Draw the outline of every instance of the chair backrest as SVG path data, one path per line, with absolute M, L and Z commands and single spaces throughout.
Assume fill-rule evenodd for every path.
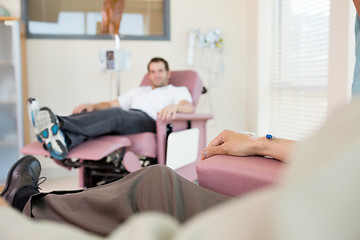
M 190 70 L 184 70 L 182 71 L 171 71 L 170 79 L 169 80 L 169 84 L 171 84 L 175 86 L 184 86 L 188 88 L 192 97 L 193 101 L 193 106 L 195 110 L 201 94 L 202 94 L 203 86 L 202 82 L 197 72 Z M 148 74 L 146 74 L 143 79 L 142 83 L 139 85 L 144 86 L 150 86 L 151 82 L 148 76 Z

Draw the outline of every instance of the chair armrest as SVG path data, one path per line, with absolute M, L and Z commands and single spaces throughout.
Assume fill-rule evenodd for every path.
M 193 113 L 188 114 L 184 113 L 177 113 L 175 118 L 174 119 L 170 117 L 163 119 L 158 118 L 156 119 L 156 123 L 157 127 L 160 126 L 166 126 L 166 125 L 171 123 L 172 124 L 185 123 L 186 125 L 187 121 L 189 121 L 193 122 L 200 121 L 205 121 L 209 120 L 213 118 L 213 114 Z
M 272 184 L 278 180 L 282 172 L 282 170 L 286 164 L 277 160 L 269 158 L 255 156 L 247 157 L 239 157 L 224 155 L 216 155 L 198 163 L 196 168 L 199 185 L 208 189 L 230 196 L 237 196 L 268 185 Z
M 192 113 L 188 114 L 184 113 L 177 113 L 175 119 L 170 119 L 172 118 L 164 119 L 171 122 L 174 121 L 180 121 L 197 120 L 208 120 L 213 118 L 213 116 L 212 114 L 196 113 Z
M 188 123 L 190 120 L 191 128 L 198 128 L 200 132 L 199 137 L 199 150 L 203 149 L 206 145 L 206 124 L 207 120 L 212 119 L 214 115 L 210 114 L 194 113 L 189 114 L 183 113 L 177 113 L 175 120 L 170 117 L 165 119 L 157 119 L 156 122 L 157 135 L 156 133 L 158 148 L 157 156 L 159 164 L 165 164 L 166 158 L 165 160 L 166 151 L 167 125 L 171 123 L 173 126 L 173 131 L 179 131 L 184 130 L 188 128 Z

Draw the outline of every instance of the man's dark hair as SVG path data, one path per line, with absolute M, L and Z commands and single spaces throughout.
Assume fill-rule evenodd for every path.
M 148 66 L 148 71 L 150 71 L 149 67 L 151 63 L 156 62 L 163 62 L 165 66 L 165 70 L 168 71 L 169 71 L 169 67 L 168 63 L 165 59 L 158 57 L 154 57 L 156 58 L 152 58 L 149 63 Z

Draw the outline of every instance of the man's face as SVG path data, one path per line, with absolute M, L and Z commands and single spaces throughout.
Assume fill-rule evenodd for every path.
M 165 70 L 165 64 L 162 62 L 151 62 L 149 66 L 149 77 L 151 81 L 151 84 L 153 89 L 159 87 L 165 86 L 168 85 L 168 80 L 170 76 L 170 72 Z

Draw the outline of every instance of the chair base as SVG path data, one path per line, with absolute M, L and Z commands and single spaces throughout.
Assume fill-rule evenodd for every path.
M 59 160 L 53 159 L 57 164 L 70 170 L 72 168 L 79 168 L 79 183 L 80 187 L 92 187 L 120 179 L 125 176 L 130 172 L 142 168 L 136 155 L 131 152 L 125 150 L 132 145 L 128 138 L 121 136 L 103 136 L 101 137 L 87 141 L 69 151 L 67 158 L 61 161 Z M 24 154 L 38 155 L 51 157 L 49 153 L 43 148 L 42 144 L 38 142 L 35 142 L 23 147 L 20 152 Z

